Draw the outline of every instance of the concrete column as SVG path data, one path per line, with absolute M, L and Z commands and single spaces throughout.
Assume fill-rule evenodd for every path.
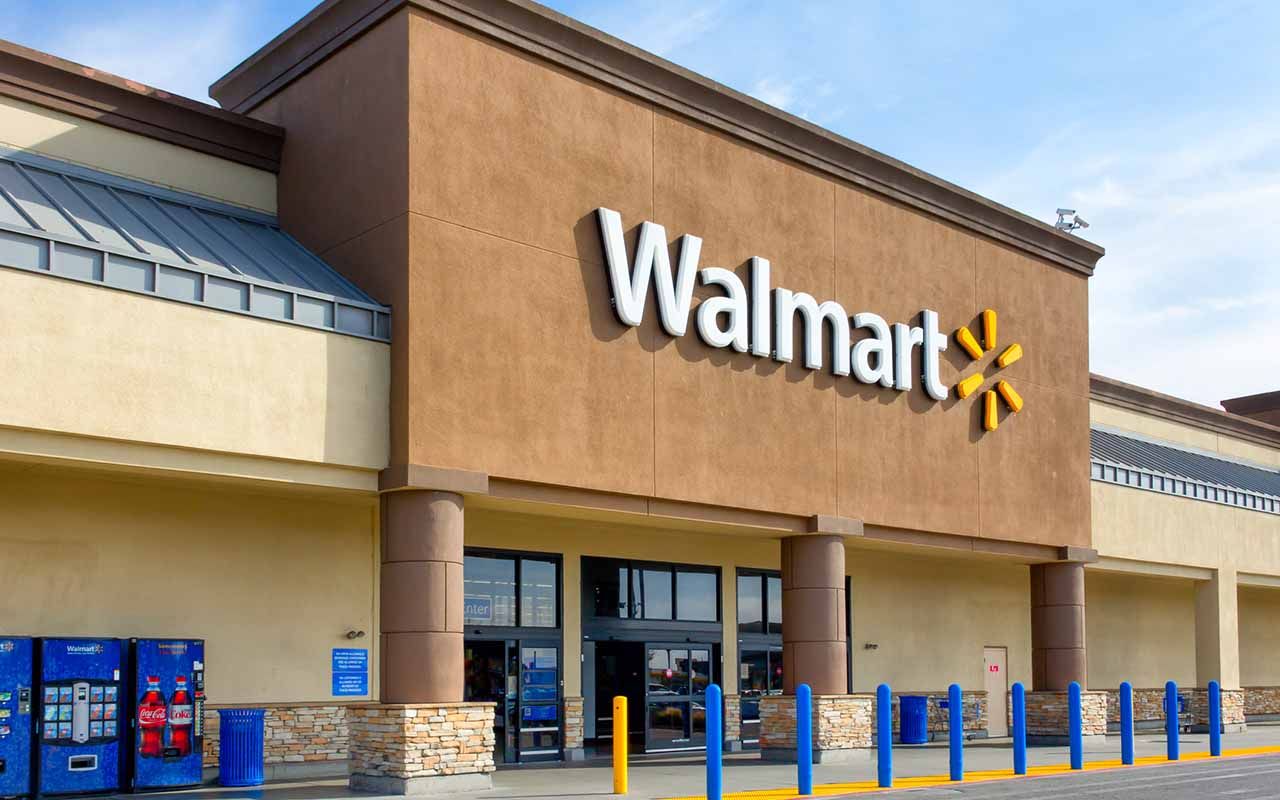
M 381 507 L 382 527 L 380 615 L 381 629 L 381 702 L 388 704 L 455 703 L 463 700 L 463 564 L 464 520 L 462 495 L 448 492 L 409 490 L 383 494 Z
M 1088 689 L 1085 635 L 1085 596 L 1083 564 L 1073 561 L 1031 565 L 1031 586 L 1033 691 L 1061 692 L 1066 690 L 1072 681 L 1078 681 L 1082 688 Z
M 782 542 L 782 577 L 784 694 L 793 694 L 797 684 L 808 683 L 814 695 L 844 695 L 848 693 L 847 666 L 844 536 L 828 534 L 810 534 L 785 538 Z
M 1220 568 L 1209 581 L 1197 582 L 1196 611 L 1196 658 L 1198 687 L 1206 687 L 1209 681 L 1217 680 L 1223 690 L 1240 689 L 1239 637 L 1237 573 L 1234 568 Z

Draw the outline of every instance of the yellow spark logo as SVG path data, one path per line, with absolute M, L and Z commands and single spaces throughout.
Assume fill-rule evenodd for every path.
M 960 327 L 954 334 L 956 340 L 974 361 L 980 360 L 985 353 L 997 349 L 997 313 L 990 308 L 981 313 L 982 337 L 981 344 L 967 326 Z M 997 394 L 1014 414 L 1023 408 L 1024 402 L 1022 398 L 1006 380 L 998 380 L 994 390 L 984 391 L 983 428 L 988 431 L 993 431 L 998 427 Z M 965 399 L 979 389 L 985 381 L 983 374 L 977 373 L 961 379 L 955 386 L 956 395 L 961 399 Z M 1002 369 L 1019 360 L 1023 354 L 1021 345 L 1013 342 L 995 360 L 996 365 Z

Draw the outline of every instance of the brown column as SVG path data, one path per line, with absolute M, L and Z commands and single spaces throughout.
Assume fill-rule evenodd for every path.
M 463 698 L 463 497 L 457 493 L 410 490 L 384 494 L 382 500 L 382 549 L 380 611 L 381 633 L 381 702 L 391 704 L 436 703 L 460 702 Z
M 815 695 L 847 695 L 846 603 L 844 586 L 845 564 L 844 536 L 813 533 L 782 539 L 783 680 L 784 693 L 793 695 L 796 685 L 807 683 Z
M 1033 691 L 1066 691 L 1071 681 L 1078 681 L 1083 689 L 1088 689 L 1086 661 L 1084 565 L 1073 561 L 1031 565 L 1031 586 Z

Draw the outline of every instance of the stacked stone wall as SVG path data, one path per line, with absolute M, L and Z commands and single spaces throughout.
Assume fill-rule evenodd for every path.
M 348 723 L 350 734 L 350 772 L 353 788 L 385 788 L 388 780 L 412 783 L 418 779 L 468 775 L 486 775 L 494 770 L 494 705 L 490 703 L 404 704 L 368 704 L 348 707 Z
M 815 695 L 812 699 L 812 740 L 815 753 L 823 751 L 838 751 L 871 748 L 872 743 L 872 706 L 874 698 L 869 695 Z M 796 724 L 795 697 L 791 695 L 773 695 L 760 698 L 760 716 L 761 722 L 760 743 L 762 750 L 795 752 L 796 746 Z
M 901 733 L 900 715 L 901 696 L 925 696 L 927 700 L 927 732 L 934 738 L 940 734 L 948 734 L 950 730 L 950 720 L 949 709 L 943 707 L 948 700 L 948 692 L 944 690 L 929 692 L 893 692 L 892 697 L 892 724 L 895 737 Z M 984 733 L 989 729 L 989 707 L 987 691 L 964 691 L 962 695 L 963 729 L 967 732 Z M 873 721 L 878 713 L 873 695 Z
M 347 721 L 347 705 L 297 705 L 264 707 L 264 763 L 269 766 L 314 764 L 318 762 L 342 762 L 348 758 L 349 736 Z M 233 706 L 207 706 L 204 714 L 203 767 L 217 768 L 220 739 L 220 719 L 216 709 Z M 335 765 L 334 771 L 341 771 L 340 765 Z
M 726 744 L 739 741 L 741 737 L 741 704 L 739 695 L 724 695 L 724 740 Z
M 1027 732 L 1028 737 L 1044 737 L 1053 739 L 1069 736 L 1069 705 L 1067 692 L 1028 692 L 1026 696 Z M 1107 729 L 1107 692 L 1087 691 L 1081 695 L 1082 730 L 1083 736 L 1105 736 Z
M 582 749 L 584 745 L 584 697 L 564 697 L 564 742 L 563 747 L 565 751 Z
M 1248 717 L 1280 716 L 1280 687 L 1272 686 L 1270 687 L 1246 687 L 1243 691 L 1244 714 Z

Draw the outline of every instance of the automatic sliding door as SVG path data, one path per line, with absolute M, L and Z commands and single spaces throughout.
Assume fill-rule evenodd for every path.
M 705 692 L 711 680 L 711 646 L 694 644 L 677 646 L 649 645 L 646 649 L 647 670 L 645 735 L 646 753 L 670 750 L 695 749 L 705 746 L 706 734 Z

